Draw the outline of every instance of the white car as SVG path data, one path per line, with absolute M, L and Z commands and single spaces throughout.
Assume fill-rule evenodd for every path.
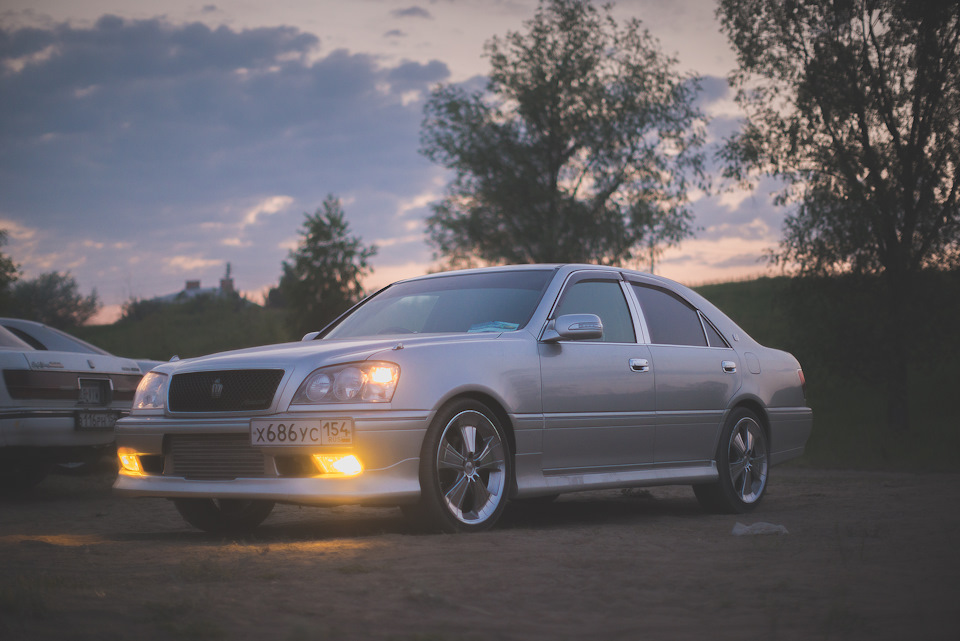
M 11 318 L 0 318 L 0 325 L 34 348 L 40 350 L 74 352 L 114 356 L 109 352 L 60 330 L 35 321 Z M 146 373 L 164 361 L 145 359 L 135 359 L 142 373 Z
M 0 489 L 25 489 L 42 480 L 50 463 L 88 460 L 100 455 L 114 444 L 114 427 L 117 420 L 129 412 L 136 388 L 142 376 L 140 367 L 135 361 L 106 354 L 38 350 L 0 326 L 0 369 L 3 373 L 0 388 Z

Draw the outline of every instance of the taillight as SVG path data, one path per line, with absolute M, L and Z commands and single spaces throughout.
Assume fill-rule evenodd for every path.
M 806 383 L 804 374 L 801 368 L 797 370 L 804 398 L 806 398 Z

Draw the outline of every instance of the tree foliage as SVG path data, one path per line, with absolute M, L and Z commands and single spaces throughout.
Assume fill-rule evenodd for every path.
M 363 294 L 362 279 L 372 271 L 367 261 L 378 252 L 376 246 L 365 246 L 359 237 L 350 235 L 349 228 L 339 199 L 331 194 L 313 214 L 305 214 L 299 245 L 282 264 L 283 273 L 278 287 L 270 291 L 269 300 L 271 304 L 285 306 L 288 310 L 291 328 L 299 335 L 320 329 L 359 300 Z
M 842 271 L 912 273 L 924 268 L 955 265 L 960 252 L 960 33 L 960 4 L 938 0 L 847 0 L 830 2 L 815 0 L 721 0 L 718 16 L 736 49 L 740 68 L 731 78 L 749 118 L 746 127 L 726 145 L 729 175 L 741 178 L 760 172 L 780 177 L 789 186 L 780 199 L 800 204 L 786 221 L 784 238 L 774 260 L 799 266 L 804 272 L 833 273 Z
M 581 261 L 614 264 L 634 258 L 639 249 L 674 244 L 692 233 L 692 215 L 685 204 L 690 181 L 702 179 L 702 157 L 697 151 L 704 139 L 704 115 L 692 105 L 700 86 L 697 78 L 678 74 L 675 60 L 661 53 L 658 42 L 635 19 L 620 25 L 611 16 L 610 6 L 598 11 L 588 0 L 543 0 L 526 30 L 491 39 L 484 48 L 492 66 L 484 91 L 468 91 L 461 86 L 443 85 L 434 90 L 426 106 L 421 133 L 421 154 L 455 172 L 444 199 L 435 205 L 428 223 L 430 241 L 451 264 Z
M 57 272 L 47 272 L 33 279 L 19 281 L 13 286 L 8 313 L 21 318 L 38 321 L 56 328 L 69 329 L 83 325 L 100 309 L 101 305 L 95 288 L 87 297 L 80 294 L 78 283 L 71 275 Z
M 910 355 L 909 318 L 917 276 L 923 269 L 955 266 L 960 258 L 960 58 L 960 5 L 953 1 L 867 0 L 721 0 L 718 15 L 738 55 L 739 70 L 730 77 L 747 118 L 744 128 L 724 148 L 728 176 L 747 181 L 762 174 L 778 177 L 787 186 L 779 196 L 781 203 L 796 203 L 796 209 L 786 218 L 782 243 L 771 255 L 775 262 L 814 275 L 843 273 L 880 274 L 886 287 L 886 310 L 880 319 L 891 372 L 888 378 L 889 420 L 894 427 L 907 427 L 905 367 Z
M 11 287 L 19 277 L 19 268 L 10 257 L 0 252 L 0 304 L 6 305 L 8 300 Z M 0 248 L 7 244 L 8 235 L 6 230 L 0 228 Z

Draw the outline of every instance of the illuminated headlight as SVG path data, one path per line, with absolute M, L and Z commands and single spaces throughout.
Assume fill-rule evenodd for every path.
M 369 363 L 354 363 L 318 369 L 309 375 L 299 388 L 292 402 L 293 405 L 302 404 L 349 403 L 364 402 L 390 402 L 398 383 L 400 372 L 396 364 L 385 362 L 371 362 Z
M 154 372 L 148 372 L 141 380 L 138 386 L 133 403 L 133 410 L 151 410 L 164 409 L 167 390 L 168 378 L 166 375 Z

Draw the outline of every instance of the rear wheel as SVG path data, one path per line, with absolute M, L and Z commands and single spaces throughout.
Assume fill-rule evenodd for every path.
M 481 402 L 465 399 L 450 404 L 440 411 L 428 431 L 422 448 L 420 477 L 421 495 L 419 503 L 404 510 L 430 529 L 448 532 L 466 532 L 486 530 L 493 526 L 506 507 L 508 488 L 512 485 L 513 465 L 506 434 L 495 414 Z
M 722 433 L 717 455 L 719 479 L 713 484 L 694 486 L 695 495 L 702 506 L 711 511 L 722 513 L 744 513 L 753 509 L 763 498 L 768 478 L 769 463 L 768 438 L 756 414 L 745 408 L 738 408 L 732 412 Z
M 274 506 L 272 501 L 237 499 L 212 499 L 204 498 L 198 499 L 190 498 L 188 499 L 174 499 L 174 503 L 179 513 L 190 525 L 210 533 L 219 534 L 242 534 L 253 530 L 268 517 Z

